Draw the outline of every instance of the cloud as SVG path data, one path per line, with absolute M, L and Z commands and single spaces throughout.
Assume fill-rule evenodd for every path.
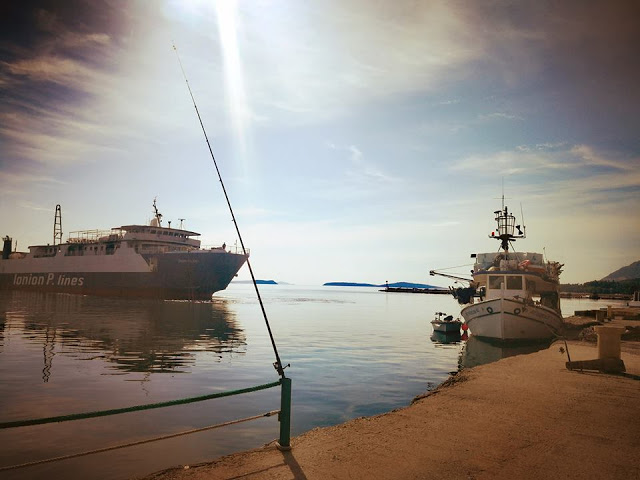
M 327 145 L 330 149 L 348 153 L 349 165 L 343 169 L 343 174 L 349 181 L 346 186 L 344 184 L 342 188 L 350 189 L 358 196 L 379 193 L 379 188 L 384 187 L 388 187 L 399 182 L 399 179 L 394 177 L 372 163 L 366 160 L 363 152 L 356 145 L 340 146 L 331 142 L 327 142 Z
M 582 160 L 584 166 L 594 166 L 607 167 L 620 172 L 626 172 L 633 173 L 638 171 L 637 167 L 640 163 L 640 158 L 621 158 L 617 156 L 596 151 L 593 147 L 586 145 L 574 145 L 569 152 Z
M 479 54 L 458 14 L 444 2 L 427 2 L 390 4 L 363 2 L 335 2 L 322 2 L 322 8 L 312 4 L 292 3 L 280 7 L 274 4 L 241 6 L 238 19 L 242 36 L 239 42 L 251 99 L 257 110 L 266 110 L 265 117 L 281 117 L 282 113 L 303 112 L 314 114 L 296 120 L 311 121 L 347 113 L 350 106 L 362 104 L 373 98 L 391 97 L 400 93 L 434 91 L 446 74 Z
M 509 174 L 546 174 L 552 175 L 559 171 L 580 171 L 580 176 L 584 176 L 588 173 L 597 175 L 602 172 L 592 171 L 596 167 L 606 167 L 614 173 L 624 174 L 635 171 L 633 158 L 622 154 L 598 152 L 594 147 L 582 144 L 570 146 L 565 143 L 548 143 L 550 144 L 520 145 L 513 150 L 505 150 L 483 155 L 472 155 L 465 158 L 453 165 L 452 170 L 472 170 L 481 175 L 493 175 L 497 172 L 503 172 Z M 585 172 L 585 168 L 589 168 L 589 172 Z
M 0 185 L 3 185 L 3 195 L 6 199 L 10 196 L 20 196 L 24 194 L 25 189 L 37 188 L 41 189 L 57 185 L 64 185 L 65 182 L 57 178 L 24 172 L 18 173 L 12 173 L 6 170 L 3 165 L 0 165 Z
M 485 178 L 507 177 L 505 183 L 510 191 L 518 190 L 518 200 L 526 198 L 535 204 L 544 205 L 552 211 L 562 206 L 565 211 L 563 215 L 567 217 L 569 210 L 574 220 L 579 217 L 586 221 L 587 216 L 600 213 L 608 216 L 607 223 L 614 222 L 614 217 L 619 217 L 621 206 L 625 205 L 631 208 L 637 203 L 640 190 L 640 171 L 632 165 L 638 165 L 638 158 L 617 152 L 606 152 L 589 145 L 569 145 L 565 143 L 543 145 L 519 146 L 511 151 L 501 151 L 484 155 L 470 155 L 452 167 L 452 171 L 472 175 L 478 180 Z
M 82 62 L 59 56 L 51 56 L 51 55 L 19 60 L 12 63 L 5 63 L 6 71 L 15 76 L 23 77 L 27 77 L 31 80 L 39 82 L 50 82 L 67 87 L 78 89 L 84 89 L 85 86 L 91 85 L 90 80 L 95 77 L 96 71 Z
M 480 121 L 504 120 L 523 120 L 522 116 L 501 112 L 496 112 L 488 114 L 483 114 L 478 117 Z

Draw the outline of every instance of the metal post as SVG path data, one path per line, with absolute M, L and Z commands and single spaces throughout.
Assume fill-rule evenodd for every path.
M 285 451 L 291 450 L 290 441 L 290 430 L 291 408 L 291 379 L 286 377 L 281 377 L 281 406 L 279 415 L 280 429 L 279 441 L 276 443 L 277 449 Z

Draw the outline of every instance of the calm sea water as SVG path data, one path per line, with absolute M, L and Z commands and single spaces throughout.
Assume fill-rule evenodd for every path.
M 273 382 L 279 378 L 272 365 L 275 357 L 252 285 L 232 284 L 226 291 L 217 293 L 211 303 L 166 302 L 0 291 L 0 422 L 76 413 L 166 401 Z M 370 288 L 264 286 L 260 290 L 283 363 L 292 365 L 285 371 L 293 381 L 292 436 L 317 427 L 337 424 L 356 417 L 372 415 L 408 405 L 413 397 L 437 386 L 462 363 L 470 367 L 522 351 L 496 348 L 473 339 L 444 344 L 434 336 L 429 322 L 437 310 L 457 314 L 460 308 L 451 296 L 386 293 Z M 279 387 L 254 393 L 169 408 L 64 423 L 0 430 L 0 467 L 80 452 L 248 417 L 279 408 Z M 273 417 L 155 443 L 1 473 L 1 478 L 74 478 L 121 479 L 150 473 L 176 465 L 203 462 L 231 452 L 258 447 L 278 437 L 278 420 Z M 566 299 L 562 305 L 566 316 L 577 309 L 598 308 L 607 303 Z

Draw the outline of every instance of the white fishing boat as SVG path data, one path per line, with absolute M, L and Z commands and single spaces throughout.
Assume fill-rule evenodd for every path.
M 496 210 L 497 232 L 493 232 L 489 237 L 501 241 L 499 252 L 472 254 L 475 261 L 471 280 L 444 274 L 439 275 L 469 281 L 469 287 L 452 289 L 453 294 L 461 304 L 466 305 L 461 311 L 470 332 L 473 336 L 503 341 L 534 341 L 552 338 L 560 332 L 563 326 L 563 320 L 560 309 L 559 286 L 559 277 L 563 265 L 553 261 L 546 261 L 543 254 L 530 252 L 520 253 L 511 248 L 516 239 L 526 238 L 525 231 L 515 224 L 515 218 L 504 205 L 502 210 Z

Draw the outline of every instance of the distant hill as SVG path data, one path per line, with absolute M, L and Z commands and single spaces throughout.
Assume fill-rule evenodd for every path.
M 640 260 L 621 268 L 613 272 L 600 280 L 596 280 L 580 284 L 563 284 L 559 287 L 562 292 L 574 293 L 588 293 L 593 295 L 612 294 L 618 294 L 631 295 L 635 291 L 640 290 Z
M 615 281 L 628 280 L 640 278 L 640 261 L 637 261 L 629 265 L 621 268 L 601 279 L 601 281 Z
M 361 283 L 355 282 L 328 282 L 323 284 L 323 286 L 343 286 L 366 287 L 386 287 L 386 286 L 398 288 L 398 287 L 405 288 L 411 288 L 434 289 L 441 289 L 441 287 L 432 286 L 432 285 L 416 283 L 404 282 L 400 282 L 380 284 Z
M 426 284 L 415 283 L 405 282 L 397 282 L 393 283 L 389 283 L 388 286 L 395 288 L 412 288 L 433 289 L 443 289 L 443 287 L 434 286 Z M 387 283 L 382 285 L 378 285 L 381 287 L 387 286 Z
M 258 284 L 262 284 L 277 285 L 278 283 L 273 280 L 259 280 L 259 279 L 255 281 Z M 242 284 L 251 284 L 254 282 L 251 280 L 240 280 L 238 281 L 234 281 L 231 283 Z

